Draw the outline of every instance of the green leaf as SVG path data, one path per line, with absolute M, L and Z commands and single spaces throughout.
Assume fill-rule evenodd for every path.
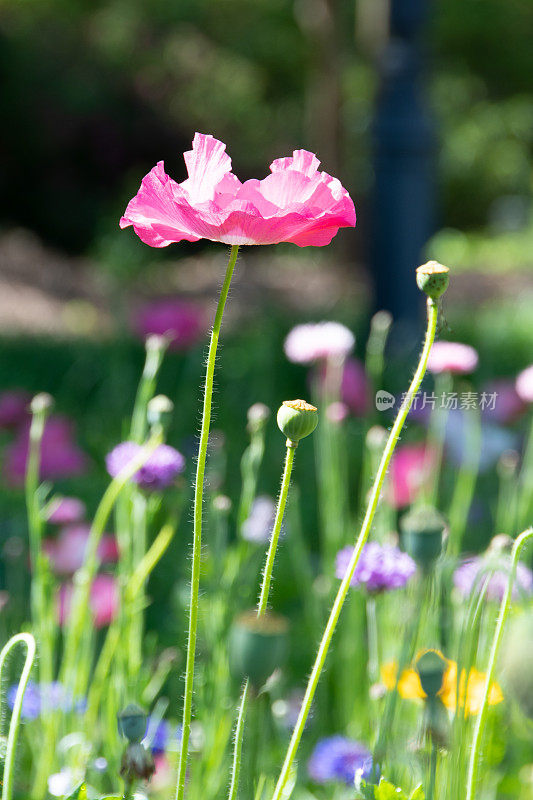
M 69 795 L 64 798 L 64 800 L 87 800 L 86 784 L 82 781 Z
M 412 792 L 409 796 L 409 800 L 425 800 L 425 795 L 422 786 L 422 784 L 419 784 Z
M 407 800 L 406 796 L 401 789 L 396 787 L 392 784 L 382 778 L 375 790 L 375 800 Z

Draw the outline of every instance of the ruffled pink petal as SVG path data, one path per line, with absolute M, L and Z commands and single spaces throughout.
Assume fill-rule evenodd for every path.
M 143 179 L 138 193 L 129 203 L 124 214 L 119 223 L 121 228 L 132 226 L 141 240 L 152 247 L 163 247 L 175 242 L 184 240 L 191 241 L 198 241 L 202 236 L 194 231 L 188 220 L 184 219 L 182 207 L 176 200 L 181 197 L 182 204 L 186 205 L 183 190 L 164 172 L 164 164 L 161 160 Z
M 318 170 L 320 162 L 314 154 L 305 150 L 295 150 L 292 157 L 286 157 L 275 160 L 270 166 L 271 172 L 277 172 L 287 170 L 295 170 L 309 177 L 313 176 Z
M 197 132 L 194 138 L 191 151 L 184 152 L 184 158 L 189 178 L 180 185 L 187 193 L 191 203 L 200 203 L 213 199 L 215 188 L 231 169 L 231 159 L 226 152 L 226 145 L 210 135 L 201 134 Z

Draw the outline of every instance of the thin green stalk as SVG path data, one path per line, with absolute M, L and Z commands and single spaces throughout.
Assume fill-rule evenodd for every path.
M 280 493 L 278 500 L 274 525 L 264 570 L 260 596 L 257 609 L 257 616 L 260 617 L 266 613 L 267 608 L 274 562 L 289 490 L 291 475 L 296 447 L 293 445 L 288 445 L 286 451 L 286 455 Z
M 3 667 L 8 654 L 17 644 L 22 643 L 26 646 L 27 653 L 22 673 L 18 685 L 10 723 L 5 754 L 4 768 L 2 780 L 3 784 L 2 795 L 2 800 L 11 800 L 13 789 L 13 770 L 24 696 L 36 653 L 36 646 L 34 637 L 28 633 L 22 633 L 12 637 L 6 644 L 0 653 L 0 686 Z
M 431 734 L 430 751 L 430 763 L 429 772 L 428 791 L 426 800 L 435 800 L 435 793 L 437 769 L 438 749 L 433 736 Z
M 195 485 L 193 520 L 193 547 L 188 639 L 186 664 L 182 734 L 175 799 L 182 800 L 184 796 L 192 711 L 194 670 L 197 631 L 200 570 L 204 481 L 209 433 L 210 429 L 214 374 L 217 350 L 223 314 L 238 253 L 238 246 L 234 245 L 231 249 L 225 276 L 218 302 L 209 347 L 206 372 L 202 420 Z
M 234 748 L 232 764 L 231 781 L 228 794 L 228 800 L 236 800 L 238 791 L 240 773 L 242 756 L 242 748 L 244 728 L 249 696 L 249 681 L 247 678 L 242 691 L 234 737 Z
M 374 596 L 366 596 L 366 603 L 367 628 L 368 650 L 368 675 L 370 686 L 379 680 L 380 670 L 379 643 L 379 632 L 377 614 L 376 600 Z
M 533 418 L 528 437 L 518 481 L 519 489 L 518 514 L 517 525 L 521 527 L 529 522 L 533 508 Z
M 140 443 L 145 439 L 148 430 L 147 413 L 148 404 L 155 392 L 157 375 L 169 342 L 162 336 L 148 336 L 146 343 L 146 358 L 133 409 L 130 437 L 135 442 Z
M 259 471 L 263 459 L 265 446 L 265 422 L 257 423 L 250 428 L 250 442 L 242 457 L 241 462 L 242 488 L 237 517 L 237 528 L 240 533 L 244 523 L 249 516 L 251 507 L 256 494 Z
M 443 399 L 450 393 L 453 385 L 452 373 L 444 372 L 436 375 L 435 380 L 435 393 L 438 405 L 431 415 L 428 437 L 429 452 L 428 457 L 430 461 L 432 472 L 427 501 L 430 506 L 437 507 L 438 503 L 439 485 L 442 466 L 448 414 L 448 409 L 446 405 L 442 406 Z
M 257 607 L 257 617 L 266 615 L 274 563 L 290 486 L 290 482 L 296 447 L 295 443 L 287 443 L 286 454 L 280 492 L 278 499 L 275 519 L 263 575 L 260 595 Z M 242 692 L 239 708 L 239 712 L 235 734 L 232 772 L 228 800 L 234 800 L 237 796 L 242 754 L 242 743 L 249 696 L 249 682 L 247 679 Z
M 341 583 L 326 626 L 311 673 L 298 719 L 294 729 L 288 749 L 273 796 L 273 800 L 281 800 L 309 713 L 316 689 L 336 626 L 363 548 L 368 538 L 379 500 L 388 467 L 400 434 L 412 404 L 413 398 L 418 390 L 426 371 L 429 354 L 435 337 L 438 315 L 438 305 L 433 299 L 427 298 L 427 312 L 428 318 L 425 342 L 417 369 L 390 433 L 371 492 L 367 509 L 348 569 Z
M 465 800 L 474 800 L 476 790 L 477 778 L 481 753 L 481 746 L 486 725 L 489 701 L 490 689 L 493 682 L 496 664 L 503 636 L 503 632 L 511 602 L 513 586 L 520 554 L 527 541 L 533 537 L 533 528 L 529 528 L 520 534 L 514 542 L 511 558 L 511 570 L 509 575 L 505 594 L 501 602 L 497 624 L 493 639 L 487 667 L 482 704 L 475 726 L 468 769 Z

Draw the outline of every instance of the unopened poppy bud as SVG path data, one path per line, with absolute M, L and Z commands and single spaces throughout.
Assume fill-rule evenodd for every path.
M 430 261 L 425 264 L 418 267 L 416 271 L 416 278 L 419 289 L 432 299 L 436 300 L 445 292 L 448 287 L 449 281 L 449 268 L 435 261 Z
M 48 414 L 54 405 L 54 401 L 51 395 L 45 392 L 41 392 L 34 396 L 30 404 L 30 408 L 33 415 L 42 414 Z
M 157 334 L 151 334 L 147 336 L 145 343 L 145 347 L 147 352 L 163 352 L 167 347 L 169 343 L 167 337 Z
M 155 764 L 151 752 L 142 744 L 138 742 L 133 742 L 128 745 L 123 755 L 121 763 L 120 773 L 126 784 L 130 784 L 138 780 L 150 780 L 155 771 Z
M 264 427 L 270 416 L 270 409 L 264 404 L 259 402 L 254 404 L 249 408 L 247 413 L 248 429 L 249 433 L 253 433 L 259 431 Z
M 434 650 L 428 650 L 421 655 L 417 660 L 415 664 L 415 668 L 418 673 L 422 688 L 428 698 L 435 698 L 442 689 L 444 676 L 448 666 L 446 659 L 441 654 Z
M 147 721 L 147 715 L 138 705 L 131 703 L 118 713 L 117 718 L 119 731 L 130 743 L 139 742 L 143 739 L 146 731 Z
M 492 553 L 500 554 L 507 552 L 511 552 L 514 542 L 514 540 L 507 534 L 501 533 L 493 537 L 489 545 L 488 550 Z
M 277 414 L 277 422 L 281 431 L 287 438 L 287 446 L 296 447 L 299 440 L 311 434 L 315 429 L 318 423 L 318 412 L 316 407 L 299 398 L 298 400 L 284 401 Z
M 151 428 L 159 427 L 167 431 L 171 419 L 174 408 L 173 402 L 166 395 L 157 395 L 150 400 L 147 407 L 147 420 Z
M 402 535 L 403 547 L 419 566 L 426 570 L 430 568 L 440 555 L 442 550 L 445 522 L 443 517 L 433 507 L 420 507 L 409 512 L 400 520 L 400 528 Z
M 273 672 L 284 663 L 287 651 L 287 638 L 288 624 L 285 618 L 271 613 L 258 617 L 257 612 L 253 610 L 245 613 L 238 617 L 231 630 L 229 644 L 229 655 L 230 671 L 236 679 L 241 680 L 247 677 L 255 688 L 261 687 Z

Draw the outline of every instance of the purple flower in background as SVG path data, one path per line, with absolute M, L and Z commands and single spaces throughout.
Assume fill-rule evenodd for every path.
M 47 538 L 43 540 L 43 551 L 49 558 L 51 567 L 56 574 L 63 575 L 73 575 L 83 564 L 91 527 L 89 524 L 79 524 L 64 527 L 57 538 Z M 119 555 L 117 542 L 114 536 L 110 534 L 104 534 L 101 538 L 97 550 L 97 556 L 101 563 L 112 563 L 117 561 Z
M 171 446 L 162 444 L 151 454 L 145 463 L 133 476 L 133 481 L 145 489 L 161 490 L 171 485 L 177 476 L 185 469 L 185 459 L 183 455 Z M 106 464 L 107 470 L 111 477 L 116 477 L 140 452 L 142 446 L 134 442 L 126 441 L 116 446 L 106 457 Z
M 516 380 L 516 390 L 519 396 L 524 403 L 533 403 L 533 363 L 519 374 Z
M 416 571 L 416 565 L 411 557 L 394 546 L 383 546 L 375 542 L 370 542 L 364 546 L 351 583 L 352 587 L 364 586 L 368 592 L 375 593 L 394 589 L 403 588 Z M 338 552 L 336 559 L 336 577 L 342 580 L 346 574 L 354 549 L 351 545 Z
M 482 414 L 484 418 L 492 422 L 503 425 L 514 422 L 525 410 L 526 405 L 520 397 L 512 380 L 499 378 L 492 381 L 485 385 L 481 397 L 485 394 L 486 403 L 482 409 Z
M 275 519 L 276 509 L 276 503 L 270 496 L 262 495 L 255 498 L 251 507 L 249 516 L 243 523 L 241 529 L 241 536 L 247 541 L 258 544 L 265 543 L 269 541 Z
M 139 310 L 134 317 L 133 324 L 134 329 L 143 339 L 152 334 L 163 336 L 169 340 L 171 349 L 180 350 L 188 349 L 198 342 L 205 334 L 207 325 L 204 311 L 196 305 L 177 298 L 166 298 L 151 302 Z
M 325 322 L 309 323 L 296 326 L 290 331 L 285 340 L 284 349 L 288 360 L 294 363 L 309 364 L 321 359 L 334 358 L 345 358 L 353 349 L 355 342 L 355 337 L 349 329 L 339 322 Z
M 168 751 L 177 750 L 177 746 L 181 739 L 181 727 L 172 725 L 166 720 L 160 720 L 155 730 L 151 731 L 151 721 L 149 717 L 147 723 L 147 728 L 145 736 L 149 737 L 148 743 L 153 753 L 164 753 Z
M 15 389 L 6 391 L 0 394 L 0 428 L 15 428 L 24 423 L 29 418 L 29 405 L 32 399 L 30 394 L 22 390 Z
M 74 709 L 81 712 L 85 707 L 85 700 L 80 700 L 73 702 L 71 693 L 60 683 L 56 681 L 48 684 L 44 683 L 40 684 L 30 681 L 27 686 L 22 705 L 22 719 L 33 720 L 39 717 L 43 709 L 69 711 Z M 18 684 L 8 688 L 7 697 L 9 707 L 13 710 Z
M 47 512 L 47 521 L 52 524 L 57 525 L 70 525 L 81 521 L 85 518 L 86 510 L 86 506 L 80 499 L 73 497 L 59 497 L 49 504 Z
M 353 785 L 357 771 L 363 770 L 362 779 L 368 779 L 372 771 L 372 760 L 371 753 L 363 744 L 340 735 L 336 735 L 321 740 L 317 743 L 308 763 L 308 771 L 312 780 L 321 784 L 333 781 L 341 781 L 348 785 Z
M 61 416 L 53 416 L 46 420 L 41 448 L 40 479 L 54 479 L 71 477 L 86 472 L 88 464 L 88 459 L 74 441 L 74 429 L 71 421 Z M 4 468 L 9 481 L 14 484 L 21 484 L 24 480 L 29 448 L 29 432 L 30 426 L 29 421 L 19 432 L 14 442 L 7 448 Z
M 453 578 L 454 585 L 463 598 L 467 598 L 476 585 L 478 592 L 488 579 L 486 597 L 490 600 L 501 602 L 507 588 L 509 573 L 511 569 L 511 560 L 508 554 L 500 552 L 489 557 L 478 556 L 467 560 L 455 570 Z M 512 591 L 512 598 L 516 600 L 525 596 L 530 597 L 533 593 L 533 572 L 520 562 L 517 566 L 516 576 Z M 494 572 L 490 573 L 491 566 L 500 566 Z

